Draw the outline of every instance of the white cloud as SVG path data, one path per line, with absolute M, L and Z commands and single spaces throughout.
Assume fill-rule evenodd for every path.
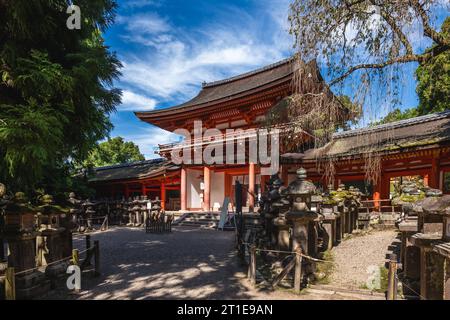
M 154 0 L 126 0 L 124 4 L 124 7 L 133 8 L 141 8 L 149 6 L 158 6 L 160 5 L 160 1 Z
M 116 18 L 116 22 L 120 24 L 124 24 L 127 32 L 131 34 L 143 35 L 148 36 L 163 33 L 169 31 L 170 27 L 166 19 L 159 16 L 159 15 L 150 12 L 150 13 L 141 14 L 137 14 L 131 17 L 119 16 Z
M 149 111 L 154 109 L 156 105 L 156 100 L 140 95 L 128 90 L 124 90 L 122 94 L 122 105 L 118 108 L 120 112 L 121 111 Z
M 232 16 L 239 17 L 239 24 L 235 21 L 227 21 L 215 22 L 196 30 L 181 30 L 169 25 L 167 21 L 161 18 L 155 18 L 154 21 L 163 21 L 168 24 L 158 23 L 159 27 L 138 28 L 133 26 L 147 25 L 138 18 L 131 17 L 127 28 L 135 28 L 135 33 L 125 35 L 126 40 L 146 46 L 147 50 L 140 55 L 132 54 L 125 55 L 122 59 L 124 63 L 123 76 L 122 81 L 129 86 L 135 87 L 158 99 L 183 100 L 190 98 L 198 92 L 201 82 L 218 80 L 257 68 L 280 60 L 288 55 L 291 43 L 279 36 L 280 22 L 272 17 L 271 24 L 266 22 L 263 26 L 258 19 L 234 9 Z M 150 36 L 147 29 L 156 30 L 160 29 Z
M 132 141 L 139 146 L 140 152 L 148 159 L 157 158 L 161 157 L 157 154 L 155 154 L 155 150 L 157 149 L 159 144 L 164 144 L 173 142 L 178 140 L 178 136 L 172 133 L 156 127 L 149 127 L 141 130 L 140 129 L 138 134 L 129 134 L 121 135 L 124 139 L 128 141 Z
M 202 82 L 219 80 L 245 72 L 280 60 L 292 54 L 292 42 L 288 33 L 287 15 L 289 0 L 278 1 L 257 1 L 257 11 L 250 14 L 235 7 L 217 7 L 217 17 L 194 28 L 187 28 L 176 26 L 166 18 L 150 13 L 119 17 L 119 23 L 124 26 L 125 34 L 119 35 L 121 39 L 140 49 L 119 53 L 123 65 L 121 83 L 130 90 L 124 92 L 123 107 L 118 110 L 152 110 L 156 104 L 177 104 L 185 101 L 198 93 Z M 132 130 L 116 124 L 117 133 L 136 143 L 147 158 L 155 158 L 154 150 L 158 145 L 179 140 L 176 135 L 153 126 L 140 126 Z M 145 93 L 145 97 L 136 94 L 136 92 Z

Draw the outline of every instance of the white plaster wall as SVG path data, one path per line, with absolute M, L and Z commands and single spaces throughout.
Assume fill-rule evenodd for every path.
M 223 172 L 219 173 L 211 172 L 211 195 L 210 204 L 211 206 L 215 211 L 219 209 L 223 204 L 225 193 L 225 175 Z
M 202 194 L 202 190 L 200 188 L 201 179 L 199 179 L 200 174 L 201 176 L 201 171 L 189 169 L 187 169 L 187 175 L 186 173 L 187 181 L 187 207 L 190 208 L 201 208 L 202 204 L 201 202 L 202 200 L 200 196 Z

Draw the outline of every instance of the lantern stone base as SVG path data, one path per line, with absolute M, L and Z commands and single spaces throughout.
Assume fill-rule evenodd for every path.
M 420 248 L 420 294 L 422 299 L 431 300 L 442 300 L 444 295 L 444 277 L 446 273 L 445 270 L 445 258 L 432 250 L 432 246 L 440 241 L 443 235 L 435 234 L 430 234 L 418 233 L 413 235 L 410 239 L 413 245 Z
M 332 214 L 325 214 L 324 216 L 322 225 L 325 232 L 324 231 L 323 238 L 323 249 L 326 250 L 331 250 L 334 245 L 335 245 L 336 241 L 336 219 L 335 215 L 331 213 Z
M 16 299 L 25 300 L 37 298 L 48 292 L 51 288 L 50 281 L 46 279 L 46 277 L 44 273 L 38 270 L 22 275 L 16 276 Z
M 278 217 L 273 220 L 274 230 L 274 234 L 276 238 L 275 248 L 282 251 L 289 251 L 290 249 L 290 227 L 286 219 L 282 217 Z

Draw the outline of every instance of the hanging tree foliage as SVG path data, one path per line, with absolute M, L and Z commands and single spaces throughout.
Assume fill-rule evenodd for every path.
M 41 185 L 47 181 L 54 183 L 56 173 L 67 172 L 66 168 L 72 160 L 80 161 L 86 157 L 89 151 L 97 142 L 108 134 L 112 127 L 109 116 L 120 102 L 121 91 L 113 87 L 113 80 L 119 76 L 120 62 L 104 43 L 102 34 L 113 22 L 117 2 L 110 0 L 81 0 L 76 3 L 81 9 L 81 30 L 70 30 L 65 26 L 69 15 L 65 12 L 72 1 L 56 0 L 14 1 L 0 0 L 0 97 L 0 180 L 10 185 L 13 189 L 30 190 Z
M 367 102 L 373 101 L 374 88 L 378 89 L 378 94 L 386 101 L 390 97 L 390 104 L 395 105 L 398 97 L 400 78 L 399 66 L 408 63 L 417 63 L 421 66 L 448 53 L 450 49 L 450 40 L 447 33 L 437 31 L 435 12 L 449 9 L 442 1 L 434 0 L 296 0 L 291 5 L 289 20 L 291 24 L 290 32 L 294 36 L 298 62 L 318 59 L 330 79 L 328 84 L 333 90 L 342 92 L 351 82 L 352 104 L 359 106 L 367 106 Z M 320 95 L 316 91 L 312 95 L 302 89 L 301 84 L 305 82 L 308 74 L 303 66 L 295 70 L 298 76 L 294 78 L 293 85 L 300 97 L 292 100 L 291 108 L 301 110 L 304 100 L 308 101 L 308 110 L 318 110 L 311 113 L 318 115 L 321 109 L 324 115 L 312 117 L 310 132 L 329 129 L 333 123 L 339 123 L 339 111 L 332 106 L 333 100 L 324 101 L 324 97 L 328 95 L 328 87 L 324 86 Z M 378 140 L 374 133 L 371 143 L 363 153 L 365 164 L 367 181 L 378 182 L 382 158 L 376 153 Z M 432 47 L 428 50 L 422 50 L 413 42 L 419 39 L 432 42 Z M 368 114 L 365 109 L 361 117 L 377 118 L 379 110 L 378 106 L 372 111 L 376 114 Z M 330 158 L 329 167 L 324 170 L 326 177 L 334 172 L 333 162 Z M 321 146 L 322 141 L 315 146 Z

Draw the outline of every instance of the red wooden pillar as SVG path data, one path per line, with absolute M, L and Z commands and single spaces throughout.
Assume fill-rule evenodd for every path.
M 381 174 L 381 179 L 380 177 L 381 183 L 381 199 L 389 199 L 390 197 L 390 177 L 387 177 L 383 174 Z
M 211 180 L 210 171 L 209 167 L 204 167 L 204 188 L 203 207 L 203 211 L 210 211 L 210 190 Z
M 425 186 L 430 186 L 430 183 L 429 174 L 425 174 L 423 177 L 423 182 Z
M 440 186 L 440 163 L 439 158 L 433 158 L 432 160 L 432 164 L 431 173 L 429 177 L 428 185 L 432 188 L 434 188 L 438 189 Z
M 284 185 L 284 186 L 288 186 L 289 182 L 288 181 L 288 169 L 289 169 L 287 165 L 282 165 L 281 168 L 281 180 L 283 181 Z
M 128 199 L 129 197 L 129 188 L 128 184 L 125 184 L 125 198 Z
M 180 197 L 181 209 L 182 211 L 186 211 L 187 209 L 187 173 L 185 167 L 181 168 L 181 172 L 180 191 Z
M 379 208 L 380 204 L 381 194 L 381 184 L 378 182 L 374 187 L 374 191 L 373 195 L 374 205 L 376 208 Z
M 166 206 L 166 194 L 165 181 L 162 181 L 161 183 L 160 194 L 161 202 L 161 206 L 162 210 L 165 210 Z
M 249 196 L 248 194 L 249 200 L 249 211 L 252 212 L 254 211 L 255 201 L 255 185 L 256 181 L 255 164 L 253 163 L 249 163 Z
M 266 184 L 268 176 L 264 175 L 261 175 L 260 181 L 261 193 L 262 193 L 266 191 Z
M 146 194 L 146 190 L 145 183 L 142 183 L 141 186 L 141 192 L 142 196 L 145 196 Z

